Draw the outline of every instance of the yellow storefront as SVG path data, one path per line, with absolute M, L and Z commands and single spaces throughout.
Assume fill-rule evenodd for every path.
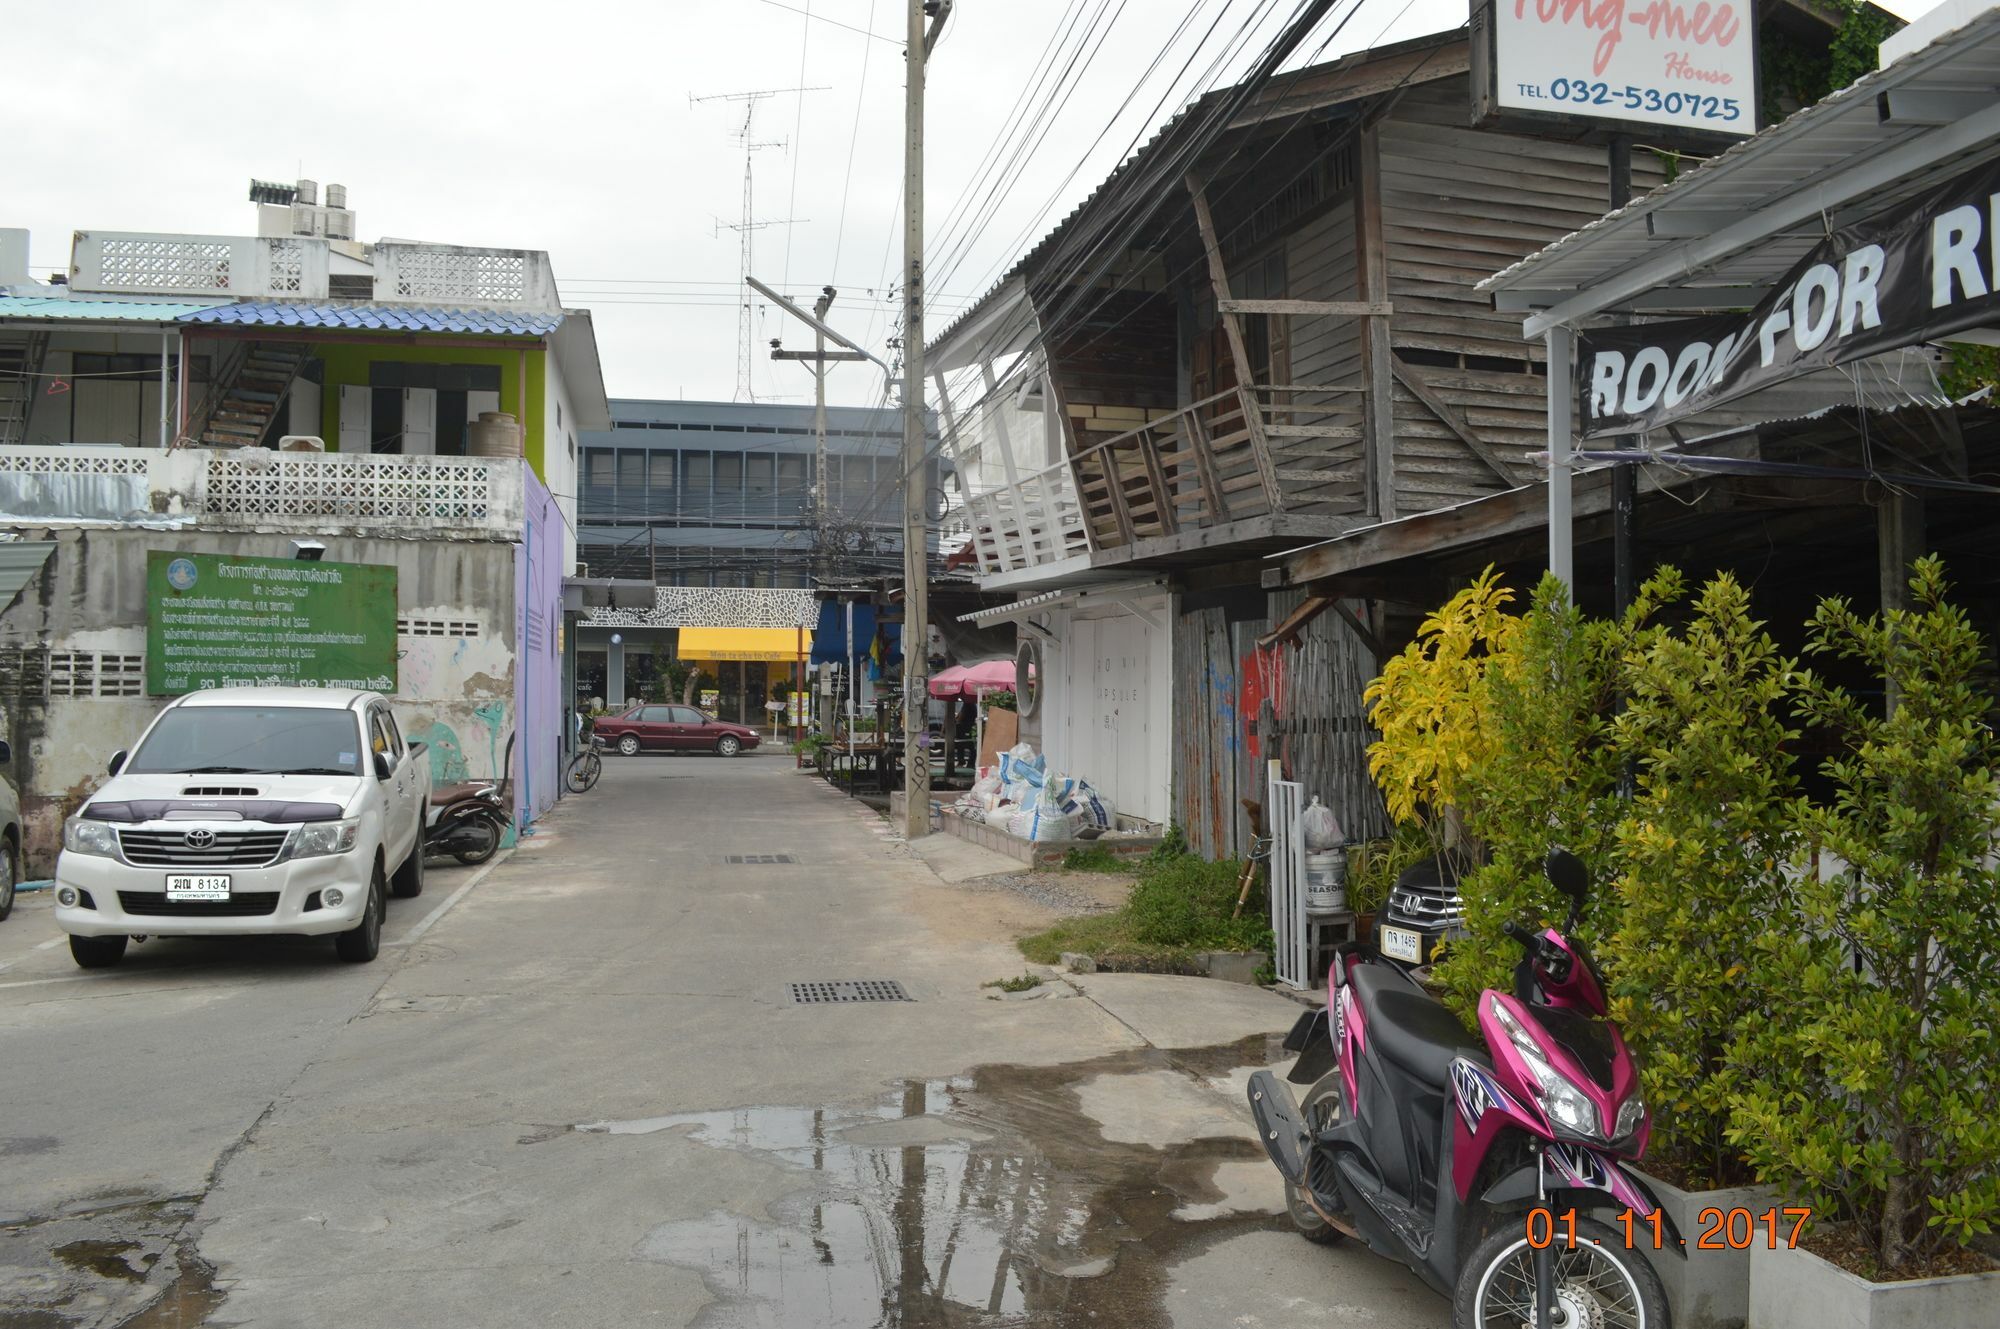
M 701 680 L 697 687 L 703 707 L 722 718 L 752 725 L 769 725 L 773 718 L 765 703 L 804 688 L 812 633 L 800 628 L 681 627 L 676 654 L 682 663 L 701 667 Z

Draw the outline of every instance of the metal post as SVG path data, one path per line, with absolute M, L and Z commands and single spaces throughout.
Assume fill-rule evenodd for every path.
M 912 841 L 929 833 L 930 765 L 926 744 L 927 676 L 927 545 L 924 404 L 923 131 L 925 63 L 927 53 L 925 0 L 907 0 L 903 374 L 903 521 L 905 609 L 902 633 L 905 737 L 905 837 Z
M 1551 327 L 1544 336 L 1547 353 L 1547 424 L 1549 443 L 1548 514 L 1548 567 L 1569 589 L 1574 598 L 1571 485 L 1571 449 L 1572 411 L 1570 379 L 1575 334 L 1567 326 Z
M 1636 592 L 1636 520 L 1637 468 L 1634 464 L 1613 466 L 1612 478 L 1613 532 L 1613 613 L 1621 616 L 1630 605 Z M 1615 211 L 1629 203 L 1631 195 L 1631 139 L 1623 134 L 1612 136 L 1609 146 L 1608 196 L 1610 208 Z M 1616 445 L 1621 449 L 1643 445 L 1643 439 L 1621 434 Z
M 171 395 L 169 374 L 171 359 L 171 332 L 163 328 L 162 333 L 159 391 L 158 433 L 159 446 L 164 449 L 170 445 L 169 423 Z

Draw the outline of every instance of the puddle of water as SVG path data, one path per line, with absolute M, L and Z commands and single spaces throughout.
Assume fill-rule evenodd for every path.
M 700 1271 L 716 1300 L 696 1323 L 704 1329 L 774 1329 L 808 1323 L 828 1329 L 962 1329 L 966 1326 L 1117 1326 L 1138 1329 L 1161 1323 L 1166 1270 L 1197 1244 L 1274 1223 L 1260 1200 L 1243 1201 L 1241 1184 L 1214 1184 L 1219 1170 L 1236 1175 L 1262 1152 L 1237 1129 L 1221 1099 L 1229 1071 L 1277 1059 L 1276 1038 L 1258 1037 L 1220 1048 L 1171 1053 L 1148 1049 L 1051 1068 L 988 1067 L 955 1079 L 908 1083 L 858 1108 L 754 1107 L 582 1125 L 578 1131 L 626 1137 L 672 1133 L 699 1144 L 756 1155 L 798 1172 L 800 1185 L 759 1220 L 721 1210 L 655 1228 L 638 1246 L 638 1256 Z M 1117 1103 L 1121 1080 L 1133 1105 L 1166 1074 L 1180 1078 L 1189 1094 L 1216 1094 L 1216 1132 L 1149 1143 L 1085 1113 L 1079 1087 L 1088 1084 L 1098 1113 Z M 1280 1195 L 1273 1173 L 1268 1208 Z

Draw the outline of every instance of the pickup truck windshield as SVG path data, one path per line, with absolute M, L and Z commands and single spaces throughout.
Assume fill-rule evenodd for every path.
M 274 774 L 278 773 L 361 774 L 360 760 L 365 750 L 355 714 L 345 709 L 215 706 L 176 708 L 163 716 L 124 769 L 133 773 Z

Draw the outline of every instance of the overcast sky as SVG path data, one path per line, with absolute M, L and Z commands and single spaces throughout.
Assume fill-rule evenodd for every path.
M 808 300 L 825 283 L 840 288 L 831 322 L 885 355 L 901 242 L 903 0 L 659 0 L 638 4 L 439 0 L 346 3 L 210 0 L 176 4 L 9 0 L 6 16 L 9 100 L 25 129 L 0 148 L 0 225 L 30 227 L 36 275 L 65 268 L 74 229 L 248 234 L 256 222 L 245 192 L 251 178 L 345 183 L 361 239 L 392 237 L 549 250 L 566 304 L 592 308 L 611 395 L 732 399 L 736 394 L 739 272 L 746 102 L 690 99 L 804 86 L 756 102 L 753 220 L 777 224 L 753 231 L 755 274 Z M 929 68 L 927 220 L 933 334 L 1104 177 L 1128 149 L 1187 99 L 1246 69 L 1298 0 L 958 0 Z M 1305 48 L 1318 59 L 1463 23 L 1466 0 L 1342 0 Z M 752 316 L 752 386 L 759 399 L 811 400 L 806 371 L 767 359 L 770 337 L 808 347 L 810 334 L 759 300 Z M 880 392 L 878 371 L 843 365 L 829 379 L 834 401 L 868 403 Z M 1024 145 L 1037 76 L 1062 91 Z M 1019 172 L 968 189 L 998 143 Z M 1932 0 L 1893 0 L 1887 8 L 1914 15 Z M 1047 76 L 1048 53 L 1082 77 Z

